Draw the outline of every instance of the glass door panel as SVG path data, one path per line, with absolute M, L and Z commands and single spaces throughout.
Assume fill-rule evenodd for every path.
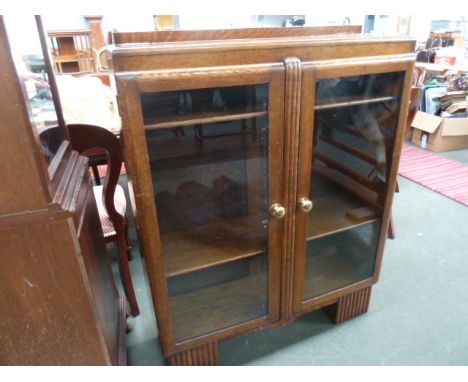
M 268 165 L 268 84 L 263 84 L 141 94 L 141 99 L 154 193 L 176 340 L 180 342 L 267 315 L 268 311 Z
M 303 300 L 308 300 L 368 278 L 372 276 L 380 229 L 383 206 L 385 199 L 400 106 L 400 97 L 403 87 L 405 72 L 390 73 L 323 79 L 316 82 L 316 103 L 314 109 L 314 121 L 310 199 L 313 203 L 313 210 L 308 214 L 306 267 Z

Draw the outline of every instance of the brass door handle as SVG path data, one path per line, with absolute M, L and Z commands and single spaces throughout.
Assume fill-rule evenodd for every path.
M 304 212 L 309 212 L 312 210 L 313 206 L 313 202 L 307 198 L 305 197 L 303 197 L 299 199 L 298 203 L 299 209 L 303 211 Z
M 270 208 L 270 214 L 278 219 L 282 219 L 285 216 L 286 212 L 285 208 L 278 203 L 274 203 Z

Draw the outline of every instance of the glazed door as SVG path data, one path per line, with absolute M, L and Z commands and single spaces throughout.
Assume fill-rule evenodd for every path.
M 279 272 L 281 229 L 283 211 L 281 203 L 282 172 L 281 168 L 284 76 L 283 64 L 171 71 L 145 74 L 134 80 L 134 88 L 142 118 L 123 132 L 127 147 L 133 146 L 145 151 L 146 164 L 142 163 L 142 152 L 130 154 L 129 163 L 138 183 L 134 185 L 137 211 L 141 221 L 153 220 L 155 229 L 142 233 L 154 246 L 145 248 L 145 255 L 155 261 L 154 269 L 147 267 L 154 286 L 153 294 L 162 342 L 166 344 L 165 353 L 174 351 L 176 345 L 196 341 L 200 337 L 210 335 L 215 338 L 277 319 L 279 308 Z M 272 204 L 276 217 L 270 214 Z M 145 147 L 137 145 L 140 138 Z M 159 281 L 165 278 L 165 285 Z
M 388 222 L 392 192 L 395 186 L 396 169 L 405 118 L 406 107 L 402 107 L 408 99 L 406 83 L 411 79 L 411 57 L 392 61 L 384 66 L 374 59 L 360 62 L 337 62 L 314 65 L 304 64 L 303 101 L 304 106 L 300 136 L 300 152 L 296 219 L 297 223 L 295 280 L 296 284 L 295 305 L 297 310 L 310 308 L 332 299 L 341 293 L 370 285 L 376 281 Z

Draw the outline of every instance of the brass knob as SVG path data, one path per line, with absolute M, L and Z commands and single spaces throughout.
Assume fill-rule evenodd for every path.
M 285 216 L 286 212 L 285 208 L 278 203 L 274 203 L 270 208 L 270 214 L 275 217 L 279 219 L 281 219 Z
M 313 206 L 313 202 L 307 198 L 305 197 L 303 197 L 299 199 L 298 205 L 301 211 L 302 210 L 304 212 L 309 212 L 312 210 Z

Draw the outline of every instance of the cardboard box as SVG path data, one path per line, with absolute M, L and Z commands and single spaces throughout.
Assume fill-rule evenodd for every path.
M 445 118 L 418 111 L 415 116 L 411 125 L 414 129 L 412 139 L 412 143 L 435 152 L 455 150 L 457 149 L 468 148 L 468 118 Z

